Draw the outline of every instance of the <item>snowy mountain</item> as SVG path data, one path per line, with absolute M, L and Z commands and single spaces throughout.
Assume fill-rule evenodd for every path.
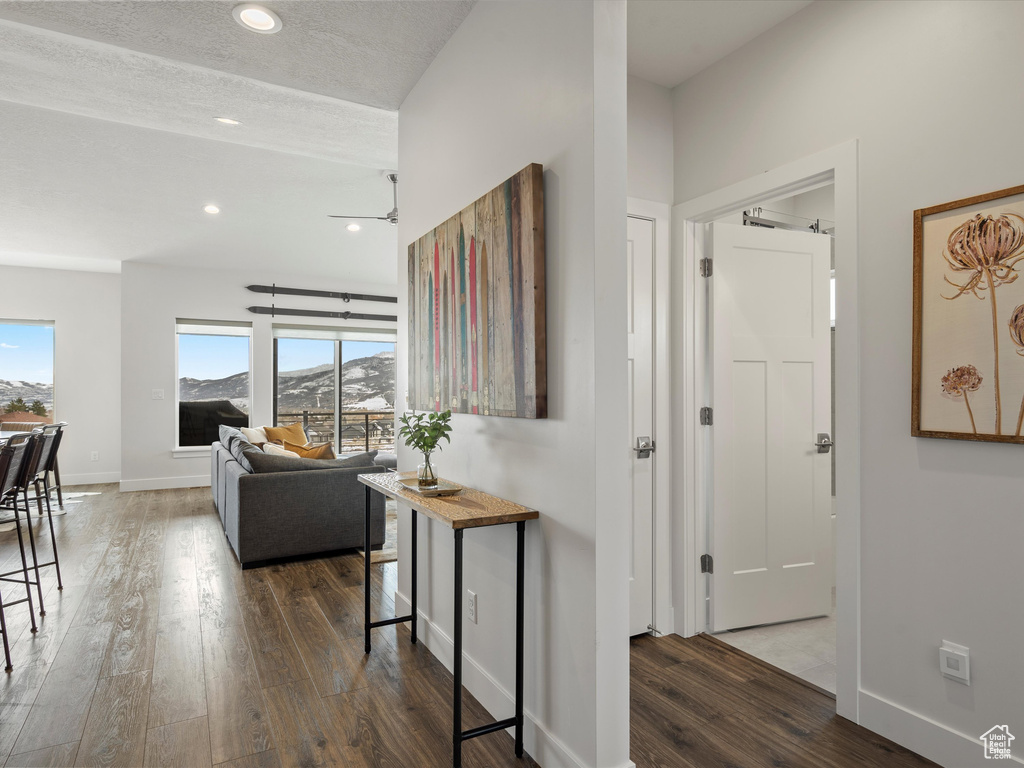
M 392 410 L 395 397 L 395 356 L 393 352 L 382 352 L 370 357 L 350 360 L 342 365 L 342 404 L 344 410 Z M 332 410 L 334 401 L 334 365 L 327 364 L 306 369 L 280 372 L 278 384 L 278 407 L 280 411 L 299 410 Z M 212 380 L 180 379 L 181 398 L 185 400 L 204 400 L 227 399 L 236 402 L 249 397 L 248 373 L 241 373 L 221 379 Z
M 54 401 L 53 385 L 36 382 L 28 382 L 16 380 L 8 380 L 0 379 L 0 407 L 20 397 L 29 405 L 36 400 L 41 401 L 48 410 L 52 409 Z

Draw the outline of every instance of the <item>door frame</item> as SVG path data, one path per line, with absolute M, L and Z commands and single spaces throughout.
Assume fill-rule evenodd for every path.
M 673 349 L 679 359 L 674 361 L 673 400 L 682 409 L 673 445 L 675 455 L 673 497 L 678 533 L 674 538 L 677 569 L 674 581 L 674 609 L 682 621 L 676 632 L 688 637 L 706 630 L 707 576 L 700 573 L 700 559 L 708 542 L 707 503 L 713 482 L 708 429 L 699 427 L 699 408 L 711 402 L 709 357 L 705 334 L 707 313 L 706 287 L 699 275 L 699 261 L 704 253 L 704 224 L 751 206 L 784 198 L 834 183 L 836 231 L 836 304 L 841 323 L 836 330 L 836 433 L 842 436 L 841 459 L 837 464 L 837 540 L 836 547 L 837 641 L 837 713 L 857 723 L 860 680 L 860 490 L 861 400 L 859 376 L 860 344 L 858 290 L 858 142 L 853 140 L 673 207 L 673 262 L 678 268 L 672 274 L 673 321 L 681 337 Z
M 653 614 L 651 623 L 657 635 L 674 633 L 672 589 L 672 522 L 671 518 L 672 476 L 671 447 L 672 423 L 671 329 L 670 234 L 671 210 L 669 204 L 629 197 L 627 201 L 627 216 L 652 221 L 654 228 L 654 319 L 653 323 L 654 395 L 654 432 L 655 450 L 652 455 L 654 480 L 653 559 Z

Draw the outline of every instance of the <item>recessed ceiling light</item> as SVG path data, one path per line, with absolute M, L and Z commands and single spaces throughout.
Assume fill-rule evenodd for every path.
M 203 211 L 209 214 L 218 214 L 220 211 L 219 207 L 215 205 L 210 204 L 203 207 Z
M 251 3 L 245 3 L 235 7 L 232 12 L 236 21 L 246 29 L 263 34 L 270 34 L 278 32 L 283 26 L 280 18 L 272 11 L 262 6 Z
M 223 117 L 214 117 L 215 120 L 221 123 L 229 125 L 239 125 L 240 121 L 231 118 Z
M 355 232 L 360 230 L 361 226 L 356 223 L 351 223 L 347 225 L 346 229 L 351 232 Z

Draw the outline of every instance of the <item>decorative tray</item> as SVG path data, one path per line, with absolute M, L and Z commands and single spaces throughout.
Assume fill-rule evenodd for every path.
M 418 484 L 418 478 L 413 478 L 400 478 L 399 481 L 406 489 L 425 497 L 452 496 L 461 492 L 463 487 L 455 483 L 440 478 L 436 487 L 420 487 Z

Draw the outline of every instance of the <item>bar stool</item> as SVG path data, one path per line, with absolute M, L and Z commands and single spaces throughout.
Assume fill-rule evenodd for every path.
M 11 437 L 4 446 L 0 447 L 0 507 L 12 507 L 15 514 L 15 520 L 22 565 L 22 569 L 0 575 L 0 582 L 24 583 L 27 597 L 4 603 L 0 593 L 0 631 L 2 631 L 6 665 L 5 671 L 10 672 L 12 668 L 4 609 L 23 602 L 28 602 L 32 633 L 37 631 L 30 587 L 34 582 L 30 581 L 29 572 L 21 529 L 17 495 L 21 488 L 18 481 L 23 476 L 27 461 L 34 449 L 35 437 L 31 434 L 19 434 Z M 20 579 L 11 578 L 12 574 L 22 574 Z
M 39 464 L 42 431 L 37 429 L 29 434 L 14 435 L 8 442 L 8 446 L 16 441 L 25 442 L 25 451 L 14 480 L 14 490 L 11 507 L 15 515 L 15 522 L 19 536 L 19 546 L 22 546 L 22 555 L 24 556 L 20 526 L 21 521 L 18 495 L 24 503 L 24 510 L 32 559 L 32 568 L 35 573 L 35 581 L 30 582 L 36 586 L 40 610 L 38 615 L 45 616 L 38 559 L 31 519 L 28 491 Z M 0 580 L 19 572 L 15 571 L 0 573 Z
M 30 464 L 28 471 L 32 474 L 27 478 L 26 489 L 29 484 L 33 487 L 35 496 L 26 498 L 26 519 L 29 517 L 28 503 L 35 500 L 40 516 L 43 512 L 43 501 L 45 501 L 54 559 L 50 562 L 37 564 L 36 569 L 54 565 L 56 570 L 59 590 L 63 589 L 56 538 L 54 531 L 50 496 L 51 492 L 48 479 L 49 473 L 56 465 L 57 453 L 61 440 L 63 429 L 67 423 L 62 423 L 46 425 L 32 432 L 37 435 L 35 463 L 34 469 Z M 40 482 L 43 486 L 44 493 L 40 494 Z M 58 497 L 60 493 L 58 484 Z
M 49 455 L 41 459 L 39 470 L 46 492 L 48 498 L 54 490 L 57 494 L 58 508 L 63 509 L 62 488 L 58 460 L 58 451 L 63 435 L 63 429 L 68 426 L 68 422 L 61 422 L 56 424 L 43 426 L 43 433 L 45 438 L 50 432 L 55 433 Z M 49 476 L 53 474 L 54 484 L 50 485 Z M 38 497 L 38 487 L 36 491 Z

